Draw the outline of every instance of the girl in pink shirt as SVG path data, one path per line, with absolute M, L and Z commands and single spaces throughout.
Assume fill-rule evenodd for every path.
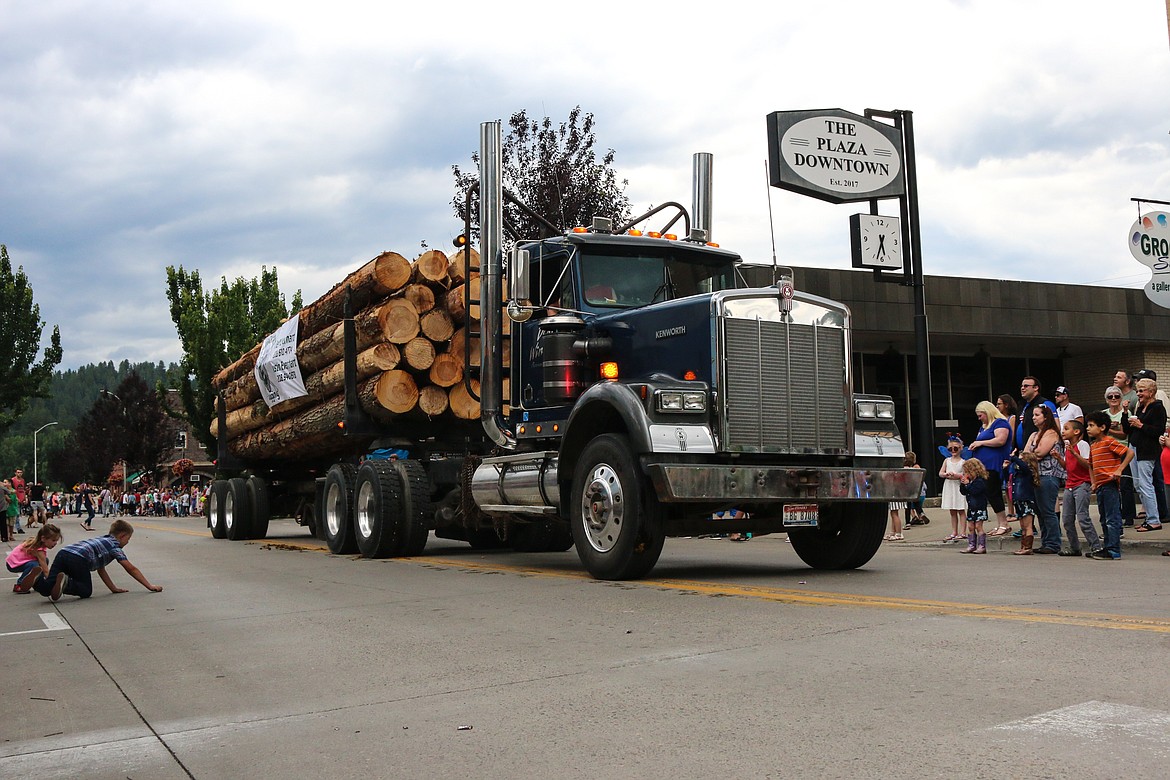
M 39 530 L 36 536 L 25 541 L 9 552 L 6 558 L 6 566 L 9 572 L 20 574 L 13 588 L 13 593 L 26 594 L 30 592 L 33 584 L 39 576 L 47 576 L 50 570 L 47 558 L 47 551 L 55 547 L 61 540 L 61 530 L 54 524 L 45 524 Z

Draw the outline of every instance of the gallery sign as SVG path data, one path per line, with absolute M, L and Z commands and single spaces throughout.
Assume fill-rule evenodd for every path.
M 897 197 L 905 193 L 901 134 L 897 128 L 841 109 L 825 109 L 812 111 L 774 112 L 767 117 L 771 185 L 835 203 Z
M 1132 226 L 1129 233 L 1129 248 L 1134 258 L 1151 269 L 1151 279 L 1144 287 L 1147 298 L 1155 304 L 1170 309 L 1170 215 L 1165 212 L 1150 212 L 1139 218 Z

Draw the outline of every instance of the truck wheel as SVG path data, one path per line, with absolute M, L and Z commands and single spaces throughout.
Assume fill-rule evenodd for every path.
M 351 554 L 357 551 L 353 520 L 353 498 L 355 494 L 357 467 L 347 463 L 339 463 L 330 467 L 326 476 L 321 524 L 327 545 L 333 554 Z
M 635 579 L 645 576 L 658 560 L 664 541 L 658 506 L 652 491 L 637 466 L 627 436 L 606 433 L 592 440 L 581 454 L 574 473 L 570 502 L 571 532 L 581 562 L 594 578 L 610 580 Z
M 401 554 L 405 556 L 415 556 L 422 553 L 428 540 L 434 510 L 431 498 L 431 484 L 422 464 L 414 460 L 393 461 L 394 467 L 399 475 L 402 487 L 401 522 L 402 549 Z
M 302 510 L 302 520 L 303 524 L 309 531 L 311 536 L 315 538 L 320 538 L 320 534 L 316 503 L 314 500 L 313 502 L 306 502 Z
M 214 480 L 212 483 L 207 506 L 209 525 L 212 537 L 218 539 L 226 539 L 226 531 L 223 512 L 227 488 L 227 480 Z
M 886 504 L 851 506 L 837 504 L 826 508 L 822 507 L 820 525 L 814 528 L 792 528 L 788 533 L 792 548 L 806 564 L 817 569 L 834 570 L 858 568 L 868 562 L 880 546 L 886 528 Z
M 357 471 L 354 511 L 354 526 L 357 548 L 365 558 L 383 558 L 395 555 L 401 548 L 400 517 L 401 513 L 402 493 L 400 476 L 390 463 L 385 461 L 366 461 Z
M 252 516 L 251 506 L 248 498 L 247 481 L 241 478 L 232 478 L 227 481 L 227 488 L 223 503 L 223 514 L 225 531 L 228 539 L 235 541 L 244 540 L 249 538 Z
M 250 476 L 246 481 L 246 489 L 251 515 L 251 523 L 248 538 L 253 539 L 266 539 L 270 518 L 270 506 L 267 485 L 264 479 L 257 476 Z

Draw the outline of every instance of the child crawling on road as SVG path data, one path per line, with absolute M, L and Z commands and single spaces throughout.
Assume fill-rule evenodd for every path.
M 91 572 L 95 571 L 113 594 L 128 592 L 116 586 L 106 571 L 106 566 L 116 559 L 130 576 L 152 592 L 160 592 L 164 588 L 152 584 L 140 570 L 129 561 L 123 549 L 130 542 L 134 529 L 128 521 L 119 518 L 111 524 L 108 535 L 88 538 L 66 546 L 57 553 L 48 576 L 38 579 L 35 585 L 37 592 L 56 602 L 64 595 L 75 595 L 82 599 L 89 598 L 92 593 Z
M 56 525 L 46 523 L 41 527 L 36 536 L 21 543 L 6 556 L 6 567 L 8 571 L 19 575 L 12 592 L 19 594 L 27 594 L 32 591 L 34 582 L 40 577 L 48 575 L 50 569 L 47 559 L 47 552 L 56 546 L 61 540 L 61 531 Z

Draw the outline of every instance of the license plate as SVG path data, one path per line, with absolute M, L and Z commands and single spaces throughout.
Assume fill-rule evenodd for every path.
M 786 504 L 783 508 L 782 520 L 785 527 L 805 527 L 818 525 L 818 504 L 806 504 L 790 505 Z

